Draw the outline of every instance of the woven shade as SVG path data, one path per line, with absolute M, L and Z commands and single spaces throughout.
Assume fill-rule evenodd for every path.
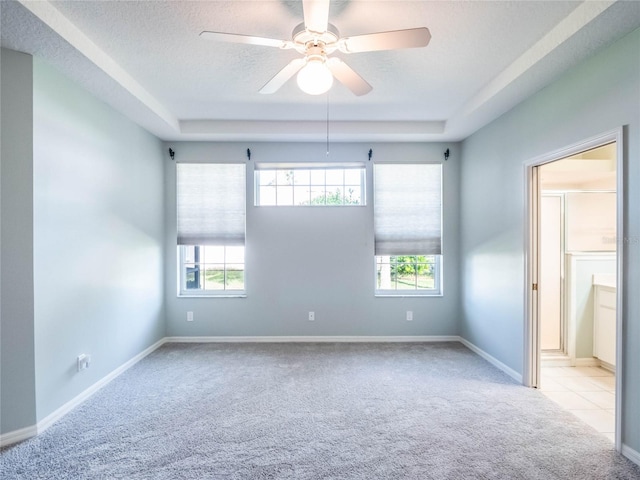
M 246 168 L 244 164 L 184 164 L 177 164 L 177 245 L 244 245 L 245 237 L 246 181 Z
M 374 231 L 376 255 L 439 255 L 443 252 L 441 246 L 442 226 L 442 167 L 438 164 L 375 164 L 374 169 Z

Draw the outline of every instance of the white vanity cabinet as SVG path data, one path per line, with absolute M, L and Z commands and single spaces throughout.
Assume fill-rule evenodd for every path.
M 593 355 L 610 366 L 615 366 L 616 362 L 616 288 L 615 283 L 611 282 L 597 280 L 594 274 L 594 318 Z

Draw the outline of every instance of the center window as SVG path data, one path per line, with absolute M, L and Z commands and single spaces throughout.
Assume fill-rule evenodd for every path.
M 442 258 L 442 166 L 438 164 L 394 164 L 375 164 L 374 169 L 374 244 L 376 268 L 376 295 L 425 296 L 442 294 L 441 266 Z
M 268 165 L 257 166 L 255 174 L 256 184 L 255 205 L 260 206 L 356 206 L 365 204 L 365 168 L 361 166 L 325 166 L 308 165 L 300 166 L 286 165 L 275 168 Z

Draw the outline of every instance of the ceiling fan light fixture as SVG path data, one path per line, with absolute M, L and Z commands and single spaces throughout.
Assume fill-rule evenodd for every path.
M 210 40 L 250 45 L 255 45 L 296 50 L 302 57 L 294 58 L 276 74 L 258 91 L 262 94 L 271 94 L 276 92 L 298 72 L 297 83 L 302 91 L 311 95 L 319 95 L 328 91 L 332 86 L 334 77 L 354 94 L 360 96 L 369 93 L 373 88 L 362 77 L 338 57 L 328 57 L 338 50 L 344 54 L 425 47 L 432 37 L 427 27 L 422 27 L 357 35 L 350 37 L 341 37 L 336 27 L 328 22 L 330 5 L 330 0 L 302 0 L 304 20 L 293 29 L 291 40 L 280 40 L 241 34 L 207 31 L 202 31 L 200 35 Z
M 319 95 L 328 91 L 333 84 L 333 75 L 325 63 L 324 59 L 320 57 L 310 57 L 307 61 L 303 68 L 299 72 L 297 76 L 297 82 L 300 89 L 304 92 L 311 95 Z

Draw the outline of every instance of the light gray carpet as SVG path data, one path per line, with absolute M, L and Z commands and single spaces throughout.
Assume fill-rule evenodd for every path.
M 3 450 L 1 456 L 2 479 L 463 479 L 640 479 L 640 469 L 614 451 L 610 442 L 538 392 L 518 384 L 458 343 L 438 344 L 168 344 L 150 355 L 36 438 Z

